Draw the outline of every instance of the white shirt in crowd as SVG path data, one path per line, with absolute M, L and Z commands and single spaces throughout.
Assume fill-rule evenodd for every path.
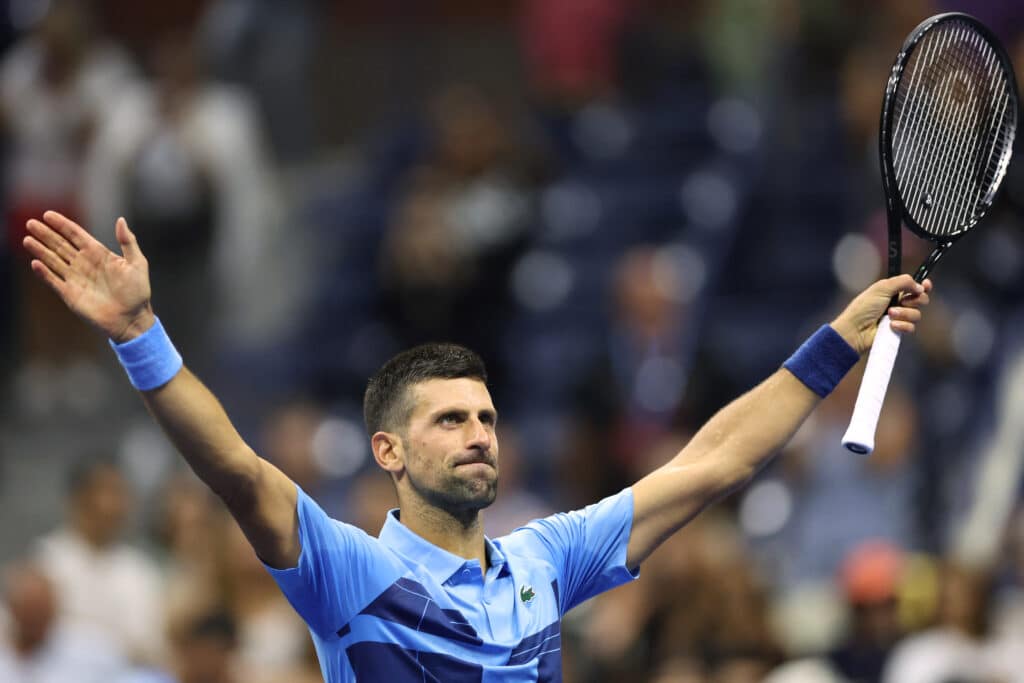
M 61 529 L 44 536 L 38 545 L 38 559 L 40 566 L 54 584 L 62 616 L 74 624 L 94 629 L 108 637 L 132 659 L 148 662 L 158 662 L 164 651 L 165 612 L 162 597 L 161 576 L 157 567 L 144 553 L 124 544 L 115 544 L 106 549 L 98 550 L 90 546 L 72 531 Z

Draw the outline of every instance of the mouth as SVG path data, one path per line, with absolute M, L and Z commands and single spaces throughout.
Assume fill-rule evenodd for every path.
M 477 456 L 458 459 L 455 464 L 455 469 L 472 467 L 479 468 L 481 467 L 494 468 L 494 463 L 490 458 Z

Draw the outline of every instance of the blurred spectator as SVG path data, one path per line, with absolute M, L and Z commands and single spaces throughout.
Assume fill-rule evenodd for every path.
M 212 612 L 201 616 L 184 625 L 172 638 L 174 643 L 177 678 L 177 683 L 232 683 L 236 681 L 249 680 L 234 674 L 232 665 L 238 642 L 237 627 L 231 616 L 225 613 Z
M 1017 671 L 1000 671 L 987 642 L 991 584 L 989 576 L 948 563 L 942 567 L 939 587 L 938 622 L 935 626 L 907 637 L 896 646 L 885 668 L 882 680 L 886 683 L 943 683 L 947 681 L 968 681 L 972 683 L 995 683 L 1013 679 L 1008 677 L 1019 673 L 1019 660 L 1013 665 Z
M 1005 583 L 996 591 L 993 601 L 992 628 L 993 639 L 992 648 L 992 657 L 1001 671 L 1015 671 L 1017 677 L 1008 679 L 1014 683 L 1024 683 L 1024 667 L 1020 667 L 1021 655 L 1024 650 L 1024 505 L 1020 505 L 1015 517 L 1010 525 L 1004 548 L 1007 562 Z
M 871 458 L 855 458 L 839 444 L 847 426 L 860 384 L 862 364 L 844 379 L 833 393 L 818 408 L 786 448 L 778 465 L 793 493 L 793 508 L 780 537 L 784 548 L 779 559 L 783 581 L 792 585 L 803 581 L 829 581 L 838 573 L 844 558 L 860 544 L 871 539 L 882 539 L 904 548 L 914 532 L 910 461 L 915 449 L 917 410 L 897 376 L 890 385 L 876 435 L 876 448 Z
M 423 164 L 411 173 L 405 194 L 397 199 L 393 221 L 386 232 L 378 274 L 387 304 L 388 317 L 394 322 L 403 346 L 443 339 L 467 345 L 488 358 L 495 358 L 502 327 L 507 278 L 512 258 L 521 245 L 529 208 L 528 199 L 512 159 L 509 133 L 491 101 L 473 87 L 449 86 L 432 102 L 433 150 Z
M 883 669 L 893 647 L 902 635 L 898 604 L 898 595 L 903 574 L 904 557 L 901 551 L 890 543 L 869 541 L 857 547 L 845 558 L 840 573 L 840 580 L 851 617 L 847 638 L 827 656 L 837 673 L 853 683 L 874 683 L 880 681 Z
M 1012 522 L 1015 509 L 1019 505 L 1021 488 L 1024 483 L 1024 423 L 1020 412 L 1024 407 L 1024 349 L 1014 349 L 1003 364 L 995 391 L 994 427 L 987 443 L 979 450 L 976 480 L 969 507 L 953 540 L 953 551 L 958 559 L 970 567 L 991 568 L 996 564 L 1000 549 Z
M 223 576 L 227 611 L 237 631 L 236 655 L 240 674 L 244 674 L 244 680 L 259 683 L 281 680 L 297 669 L 304 668 L 306 650 L 310 637 L 304 623 L 281 593 L 273 579 L 267 572 L 237 524 L 225 519 L 223 543 Z
M 277 466 L 333 517 L 339 519 L 348 519 L 345 514 L 346 498 L 342 478 L 329 470 L 331 464 L 329 454 L 344 451 L 347 444 L 335 433 L 331 433 L 324 429 L 329 418 L 325 411 L 314 403 L 303 400 L 293 400 L 274 409 L 264 422 L 260 450 L 262 456 Z M 363 434 L 359 432 L 359 447 L 365 450 Z M 357 461 L 352 469 L 359 467 Z
M 688 408 L 683 404 L 693 369 L 697 331 L 688 326 L 692 310 L 683 291 L 684 279 L 677 264 L 653 245 L 641 245 L 628 250 L 617 260 L 611 294 L 612 318 L 600 353 L 586 373 L 574 392 L 577 425 L 572 429 L 566 457 L 569 463 L 587 462 L 588 478 L 603 476 L 607 481 L 593 482 L 599 489 L 580 495 L 580 500 L 606 494 L 632 482 L 654 469 L 656 460 L 668 460 L 657 446 L 669 439 Z M 715 400 L 719 393 L 713 390 L 689 394 L 704 405 Z M 714 368 L 706 363 L 700 373 L 710 377 Z
M 254 109 L 244 94 L 209 81 L 193 38 L 183 34 L 169 34 L 156 41 L 149 58 L 154 80 L 138 82 L 118 98 L 118 106 L 99 130 L 88 161 L 86 181 L 89 221 L 104 241 L 112 242 L 115 219 L 124 213 L 146 250 L 158 311 L 186 357 L 202 371 L 209 365 L 217 332 L 236 342 L 265 331 L 267 308 L 275 302 L 271 242 L 280 211 Z
M 81 204 L 83 162 L 95 129 L 102 124 L 133 69 L 123 53 L 100 38 L 87 3 L 71 0 L 55 0 L 33 30 L 6 53 L 0 66 L 0 121 L 8 143 L 5 150 L 6 238 L 12 254 L 24 255 L 21 245 L 26 220 L 50 209 L 76 214 Z M 92 357 L 100 344 L 31 273 L 24 258 L 13 264 L 20 355 L 26 362 L 18 379 L 17 404 L 24 410 L 42 414 L 53 409 L 60 398 L 69 394 L 71 385 L 79 392 L 86 391 L 86 382 L 95 380 Z M 63 386 L 66 370 L 68 387 Z
M 818 659 L 798 659 L 785 663 L 774 670 L 764 679 L 763 683 L 849 683 L 838 677 L 827 663 Z
M 56 590 L 61 615 L 75 623 L 112 639 L 133 661 L 158 662 L 165 651 L 161 626 L 164 622 L 163 588 L 157 568 L 147 555 L 120 540 L 133 506 L 127 481 L 112 460 L 99 457 L 81 461 L 74 466 L 69 479 L 67 516 L 64 525 L 39 539 L 37 556 L 40 567 L 52 581 Z
M 208 4 L 200 23 L 201 38 L 213 73 L 220 78 L 244 85 L 257 100 L 265 120 L 269 139 L 280 162 L 292 164 L 309 160 L 314 153 L 314 92 L 316 87 L 311 78 L 327 3 L 322 0 L 293 0 L 283 3 L 276 0 L 217 0 Z
M 292 680 L 304 670 L 310 641 L 304 625 L 277 589 L 240 530 L 206 488 L 192 474 L 183 474 L 169 482 L 164 493 L 163 517 L 160 524 L 161 536 L 168 554 L 166 560 L 168 617 L 177 657 L 183 649 L 198 648 L 210 655 L 209 661 L 224 663 L 225 643 L 206 639 L 193 640 L 188 637 L 188 629 L 205 615 L 222 614 L 231 621 L 231 670 L 244 680 L 256 683 L 279 683 Z M 193 680 L 187 672 L 183 669 L 178 672 L 182 680 Z
M 237 651 L 237 625 L 229 614 L 215 609 L 190 615 L 172 626 L 171 641 L 173 648 L 172 664 L 168 670 L 156 669 L 141 669 L 118 679 L 114 683 L 238 683 L 249 680 L 238 672 Z
M 27 563 L 19 563 L 7 567 L 3 575 L 3 601 L 9 618 L 0 638 L 0 682 L 13 683 L 109 683 L 127 664 L 117 647 L 95 630 L 69 624 L 60 618 L 56 595 L 51 582 L 37 566 Z
M 164 556 L 160 558 L 164 576 L 165 605 L 172 621 L 176 615 L 189 614 L 222 601 L 221 568 L 226 521 L 221 507 L 208 488 L 191 473 L 182 472 L 172 477 L 163 487 L 155 534 Z
M 665 661 L 656 667 L 653 676 L 649 679 L 650 683 L 707 683 L 708 679 L 703 665 L 692 657 L 678 656 Z
M 669 539 L 646 562 L 641 580 L 597 598 L 589 606 L 574 613 L 567 623 L 565 648 L 579 647 L 586 656 L 586 662 L 580 662 L 580 681 L 644 680 L 646 676 L 660 676 L 666 680 L 699 681 L 759 681 L 779 660 L 779 650 L 768 621 L 767 593 L 748 558 L 737 528 L 725 515 L 712 512 L 701 516 L 682 532 Z

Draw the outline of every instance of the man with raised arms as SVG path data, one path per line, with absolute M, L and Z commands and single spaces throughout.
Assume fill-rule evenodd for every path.
M 238 435 L 217 399 L 183 364 L 151 307 L 148 264 L 124 218 L 115 225 L 121 256 L 109 251 L 72 220 L 49 211 L 39 220 L 29 220 L 24 245 L 33 258 L 31 268 L 76 313 L 106 334 L 147 407 L 198 476 L 222 499 L 284 593 L 308 624 L 327 682 L 354 681 L 560 681 L 560 617 L 581 601 L 635 578 L 641 563 L 661 543 L 711 503 L 745 483 L 782 447 L 813 409 L 871 346 L 879 318 L 888 310 L 895 331 L 912 333 L 929 298 L 930 282 L 919 284 L 906 275 L 880 280 L 864 291 L 829 325 L 823 326 L 773 375 L 717 413 L 673 459 L 632 486 L 586 508 L 537 520 L 499 539 L 484 537 L 481 513 L 495 498 L 499 468 L 498 413 L 488 392 L 484 364 L 473 351 L 451 344 L 423 345 L 396 355 L 370 379 L 363 404 L 375 462 L 392 476 L 400 508 L 388 514 L 377 539 L 332 518 L 272 464 L 260 458 Z M 901 305 L 890 307 L 892 297 L 902 294 Z

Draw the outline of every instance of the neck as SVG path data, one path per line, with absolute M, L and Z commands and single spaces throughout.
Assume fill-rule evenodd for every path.
M 417 498 L 400 504 L 401 521 L 409 529 L 432 544 L 460 557 L 478 560 L 482 571 L 486 571 L 488 564 L 481 513 L 478 509 L 467 511 L 463 514 L 442 509 L 431 505 Z

